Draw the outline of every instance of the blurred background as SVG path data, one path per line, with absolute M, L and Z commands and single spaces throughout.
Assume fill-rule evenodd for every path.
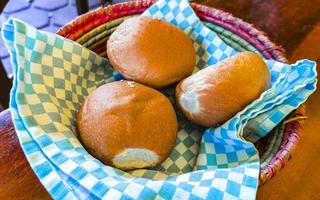
M 293 62 L 301 58 L 307 58 L 315 60 L 319 63 L 320 59 L 320 0 L 310 0 L 306 1 L 296 0 L 198 0 L 194 2 L 216 7 L 231 13 L 236 16 L 248 22 L 255 24 L 260 30 L 265 31 L 276 44 L 282 45 L 287 52 L 288 60 Z M 110 3 L 116 3 L 126 1 L 124 0 L 50 0 L 0 0 L 0 25 L 10 17 L 14 17 L 22 20 L 34 26 L 39 29 L 52 32 L 56 32 L 59 28 L 79 15 L 91 10 Z M 8 107 L 12 76 L 12 70 L 10 62 L 9 54 L 4 46 L 2 38 L 0 38 L 0 111 Z

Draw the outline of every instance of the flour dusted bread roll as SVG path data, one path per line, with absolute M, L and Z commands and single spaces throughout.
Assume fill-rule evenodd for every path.
M 191 39 L 181 30 L 167 22 L 149 17 L 135 17 L 126 20 L 115 30 L 110 37 L 107 44 L 107 54 L 110 61 L 114 68 L 120 72 L 125 78 L 139 82 L 156 88 L 160 88 L 176 82 L 186 77 L 192 73 L 195 66 L 195 53 Z
M 204 69 L 189 77 L 180 82 L 176 89 L 176 98 L 178 105 L 186 117 L 190 120 L 201 125 L 209 127 L 219 125 L 226 121 L 242 109 L 251 102 L 256 99 L 269 87 L 270 79 L 270 75 L 267 67 L 264 61 L 257 54 L 250 52 L 243 52 L 236 55 L 214 65 Z
M 82 104 L 78 113 L 77 120 L 77 125 L 79 132 L 79 137 L 83 144 L 90 153 L 104 163 L 111 165 L 124 170 L 139 168 L 152 167 L 159 164 L 168 157 L 175 143 L 177 134 L 177 121 L 174 109 L 168 99 L 163 94 L 152 88 L 130 81 L 119 81 L 106 84 L 98 88 L 87 97 Z

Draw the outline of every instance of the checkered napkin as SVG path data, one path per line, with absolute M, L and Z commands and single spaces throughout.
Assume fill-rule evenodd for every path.
M 10 19 L 3 26 L 3 35 L 14 69 L 14 78 L 10 105 L 14 124 L 27 159 L 40 180 L 52 197 L 56 199 L 151 199 L 254 199 L 257 191 L 260 164 L 258 154 L 253 144 L 242 139 L 245 136 L 253 135 L 251 139 L 255 140 L 265 135 L 291 111 L 304 102 L 315 89 L 316 78 L 315 63 L 307 60 L 300 61 L 293 65 L 288 65 L 273 61 L 266 61 L 271 73 L 271 88 L 264 93 L 259 98 L 218 128 L 211 128 L 206 130 L 191 123 L 178 111 L 179 129 L 176 145 L 168 159 L 154 169 L 142 169 L 125 172 L 103 164 L 88 153 L 75 136 L 75 116 L 84 97 L 101 85 L 114 80 L 114 72 L 108 61 L 78 44 L 54 34 L 40 31 L 18 20 Z M 184 30 L 193 39 L 197 57 L 197 67 L 201 69 L 237 53 L 237 52 L 227 45 L 214 33 L 201 23 L 186 0 L 159 0 L 143 14 L 164 19 Z M 174 90 L 168 88 L 163 92 L 173 101 Z

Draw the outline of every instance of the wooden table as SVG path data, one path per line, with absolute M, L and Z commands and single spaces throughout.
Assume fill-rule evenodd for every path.
M 316 61 L 320 65 L 320 0 L 315 0 L 303 1 L 297 0 L 285 1 L 269 0 L 271 1 L 255 0 L 239 0 L 217 1 L 200 0 L 196 2 L 220 8 L 229 12 L 249 22 L 256 24 L 259 29 L 267 32 L 271 39 L 273 41 L 284 46 L 287 51 L 289 61 L 293 62 L 301 58 L 308 58 Z M 316 91 L 306 103 L 306 107 L 308 119 L 304 126 L 304 132 L 299 145 L 292 159 L 286 167 L 277 175 L 258 190 L 258 199 L 320 199 L 320 185 L 318 182 L 320 179 L 320 170 L 319 166 L 320 162 L 320 91 Z M 49 195 L 37 179 L 24 156 L 18 142 L 11 120 L 9 110 L 0 113 L 0 199 L 50 199 Z

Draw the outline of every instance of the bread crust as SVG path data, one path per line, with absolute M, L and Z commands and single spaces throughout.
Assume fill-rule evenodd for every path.
M 267 66 L 261 57 L 254 53 L 250 52 L 241 52 L 214 65 L 208 67 L 185 79 L 178 84 L 176 88 L 176 99 L 178 106 L 186 117 L 190 120 L 198 124 L 208 127 L 220 125 L 229 119 L 244 108 L 251 102 L 259 97 L 265 90 L 269 88 L 270 80 L 270 75 Z
M 138 83 L 130 81 L 118 81 L 102 85 L 88 96 L 81 105 L 80 109 L 77 116 L 77 125 L 79 132 L 79 137 L 87 151 L 107 165 L 114 165 L 113 158 L 129 149 L 144 149 L 155 153 L 158 157 L 157 161 L 149 162 L 150 166 L 137 166 L 138 168 L 143 167 L 151 167 L 157 165 L 167 158 L 175 144 L 177 133 L 177 121 L 175 112 L 168 98 L 156 90 Z M 127 169 L 135 168 L 135 166 L 127 168 L 123 165 L 118 168 Z
M 134 17 L 129 19 L 128 19 L 121 24 L 119 26 L 110 37 L 107 43 L 107 55 L 113 67 L 123 75 L 127 79 L 136 81 L 155 88 L 160 88 L 176 82 L 192 74 L 196 61 L 194 48 L 191 39 L 181 30 L 167 22 L 150 17 Z

